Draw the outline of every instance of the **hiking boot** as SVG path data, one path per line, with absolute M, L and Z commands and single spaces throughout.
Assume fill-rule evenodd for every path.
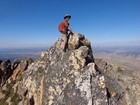
M 63 49 L 63 52 L 66 52 L 66 49 Z
M 68 47 L 66 51 L 69 51 L 69 49 Z

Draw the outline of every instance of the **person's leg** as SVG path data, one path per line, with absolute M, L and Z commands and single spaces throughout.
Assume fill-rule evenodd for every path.
M 67 37 L 67 35 L 63 34 L 62 35 L 63 44 L 61 45 L 63 45 L 62 48 L 64 52 L 66 49 Z
M 66 42 L 64 40 L 63 45 L 63 50 L 65 53 L 66 49 Z

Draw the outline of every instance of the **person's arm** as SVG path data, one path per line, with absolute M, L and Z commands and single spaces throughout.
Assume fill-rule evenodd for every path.
M 74 33 L 70 27 L 68 25 L 68 30 L 73 34 Z
M 67 22 L 65 22 L 65 25 L 69 31 L 73 34 L 74 33 L 70 27 L 69 28 L 69 23 Z

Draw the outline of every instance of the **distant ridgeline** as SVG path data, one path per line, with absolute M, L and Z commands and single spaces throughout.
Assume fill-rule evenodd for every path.
M 140 46 L 113 46 L 115 47 L 109 46 L 111 47 L 94 47 L 94 52 L 95 54 L 102 53 L 107 53 L 109 56 L 109 54 L 113 54 L 125 57 L 130 58 L 134 58 L 138 60 L 140 60 Z
M 15 59 L 29 58 L 36 59 L 38 58 L 42 51 L 44 51 L 49 48 L 40 47 L 42 48 L 15 48 L 11 49 L 11 48 L 0 49 L 0 60 L 5 60 L 10 59 L 8 60 L 13 61 Z

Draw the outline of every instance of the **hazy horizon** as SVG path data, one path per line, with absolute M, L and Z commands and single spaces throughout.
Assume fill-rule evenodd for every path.
M 132 69 L 139 70 L 140 52 L 140 46 L 92 46 L 92 48 L 93 54 L 95 58 L 103 59 L 109 61 L 111 63 L 119 65 L 119 66 L 128 67 L 128 68 L 134 70 Z M 40 56 L 42 51 L 46 51 L 51 47 L 31 47 L 33 48 L 29 47 L 31 48 L 7 48 L 1 49 L 0 47 L 0 60 L 5 60 L 9 59 L 10 61 L 14 61 L 16 59 L 20 59 L 29 58 L 38 59 Z
M 91 46 L 94 47 L 113 47 L 111 48 L 116 47 L 140 47 L 140 44 L 119 44 L 121 43 L 117 44 L 111 44 L 111 45 L 107 43 L 106 44 L 104 43 L 91 43 Z M 7 50 L 12 49 L 10 50 L 15 49 L 45 49 L 46 48 L 47 49 L 51 47 L 51 46 L 55 43 L 43 46 L 24 46 L 20 47 L 16 46 L 15 48 L 15 46 L 9 47 L 0 47 L 0 50 L 4 50 L 9 49 Z

